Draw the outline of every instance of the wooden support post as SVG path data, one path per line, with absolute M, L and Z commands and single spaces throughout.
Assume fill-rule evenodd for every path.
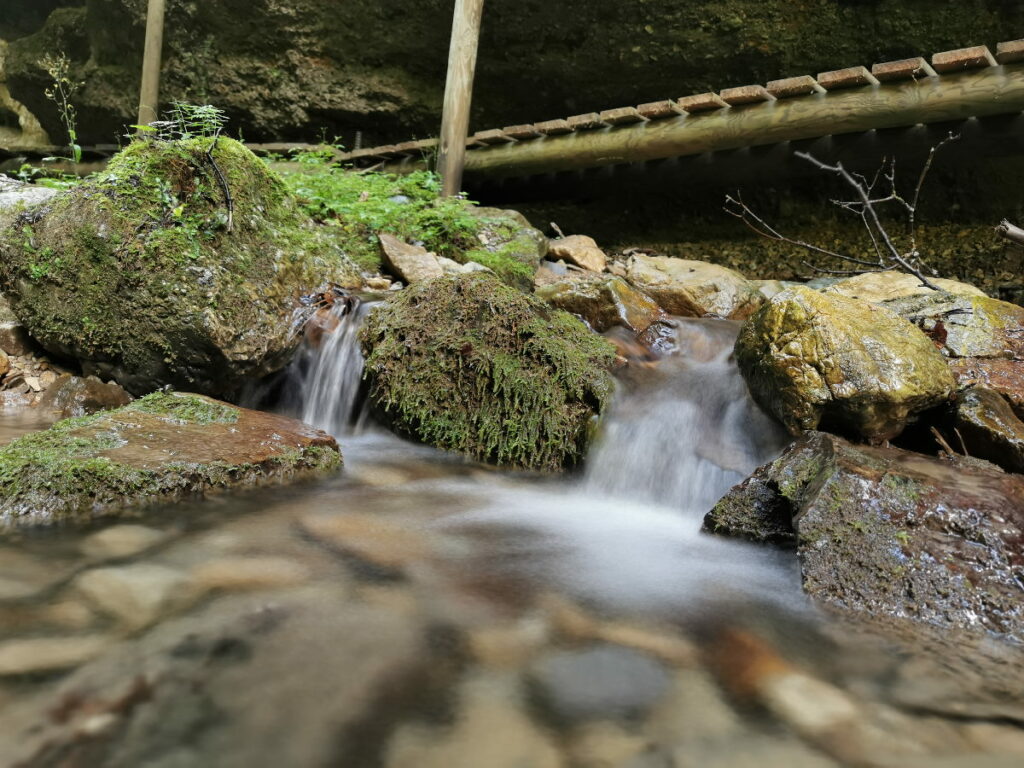
M 148 0 L 146 31 L 143 66 L 138 115 L 138 125 L 147 125 L 157 120 L 159 101 L 159 91 L 165 8 L 165 0 Z
M 468 137 L 471 100 L 484 0 L 456 0 L 449 57 L 438 159 L 438 171 L 442 178 L 442 193 L 446 196 L 454 196 L 460 192 Z

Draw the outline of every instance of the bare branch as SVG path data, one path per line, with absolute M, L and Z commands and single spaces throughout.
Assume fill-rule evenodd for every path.
M 997 234 L 1011 241 L 1020 245 L 1024 245 L 1024 230 L 1005 219 L 996 227 Z

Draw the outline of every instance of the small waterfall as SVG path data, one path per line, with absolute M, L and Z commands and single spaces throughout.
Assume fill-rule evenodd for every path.
M 618 399 L 610 413 L 603 436 L 588 461 L 585 484 L 590 491 L 663 505 L 681 511 L 688 516 L 702 516 L 734 485 L 780 452 L 786 441 L 781 429 L 755 406 L 730 355 L 739 325 L 727 321 L 679 318 L 653 346 L 662 357 L 654 362 L 634 361 L 634 374 L 625 380 Z
M 353 298 L 338 302 L 311 322 L 303 348 L 289 375 L 292 408 L 302 421 L 336 436 L 361 431 L 366 421 L 365 409 L 358 410 L 364 362 L 358 338 L 359 331 L 369 311 L 375 305 Z

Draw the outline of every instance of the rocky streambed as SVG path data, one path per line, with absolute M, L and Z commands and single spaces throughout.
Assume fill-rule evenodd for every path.
M 1021 662 L 1024 511 L 1024 310 L 963 283 L 886 272 L 805 284 L 753 281 L 726 267 L 635 250 L 610 255 L 581 234 L 549 241 L 518 215 L 435 198 L 433 178 L 373 179 L 326 167 L 291 187 L 235 142 L 199 138 L 136 141 L 101 176 L 41 201 L 12 185 L 21 202 L 0 211 L 0 280 L 10 305 L 0 320 L 0 435 L 0 521 L 0 754 L 11 766 L 358 765 L 404 766 L 1009 765 L 1024 759 Z

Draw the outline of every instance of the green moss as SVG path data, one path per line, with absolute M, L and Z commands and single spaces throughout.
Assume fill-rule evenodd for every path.
M 140 399 L 127 406 L 127 410 L 158 415 L 178 423 L 209 424 L 217 423 L 226 424 L 233 424 L 238 421 L 239 409 L 226 404 L 187 394 L 171 392 L 157 392 Z
M 576 318 L 512 289 L 486 273 L 441 278 L 409 288 L 370 314 L 362 334 L 372 401 L 399 429 L 427 443 L 499 465 L 554 471 L 578 462 L 584 455 L 595 416 L 600 414 L 613 388 L 609 369 L 615 353 L 612 345 L 590 331 Z

